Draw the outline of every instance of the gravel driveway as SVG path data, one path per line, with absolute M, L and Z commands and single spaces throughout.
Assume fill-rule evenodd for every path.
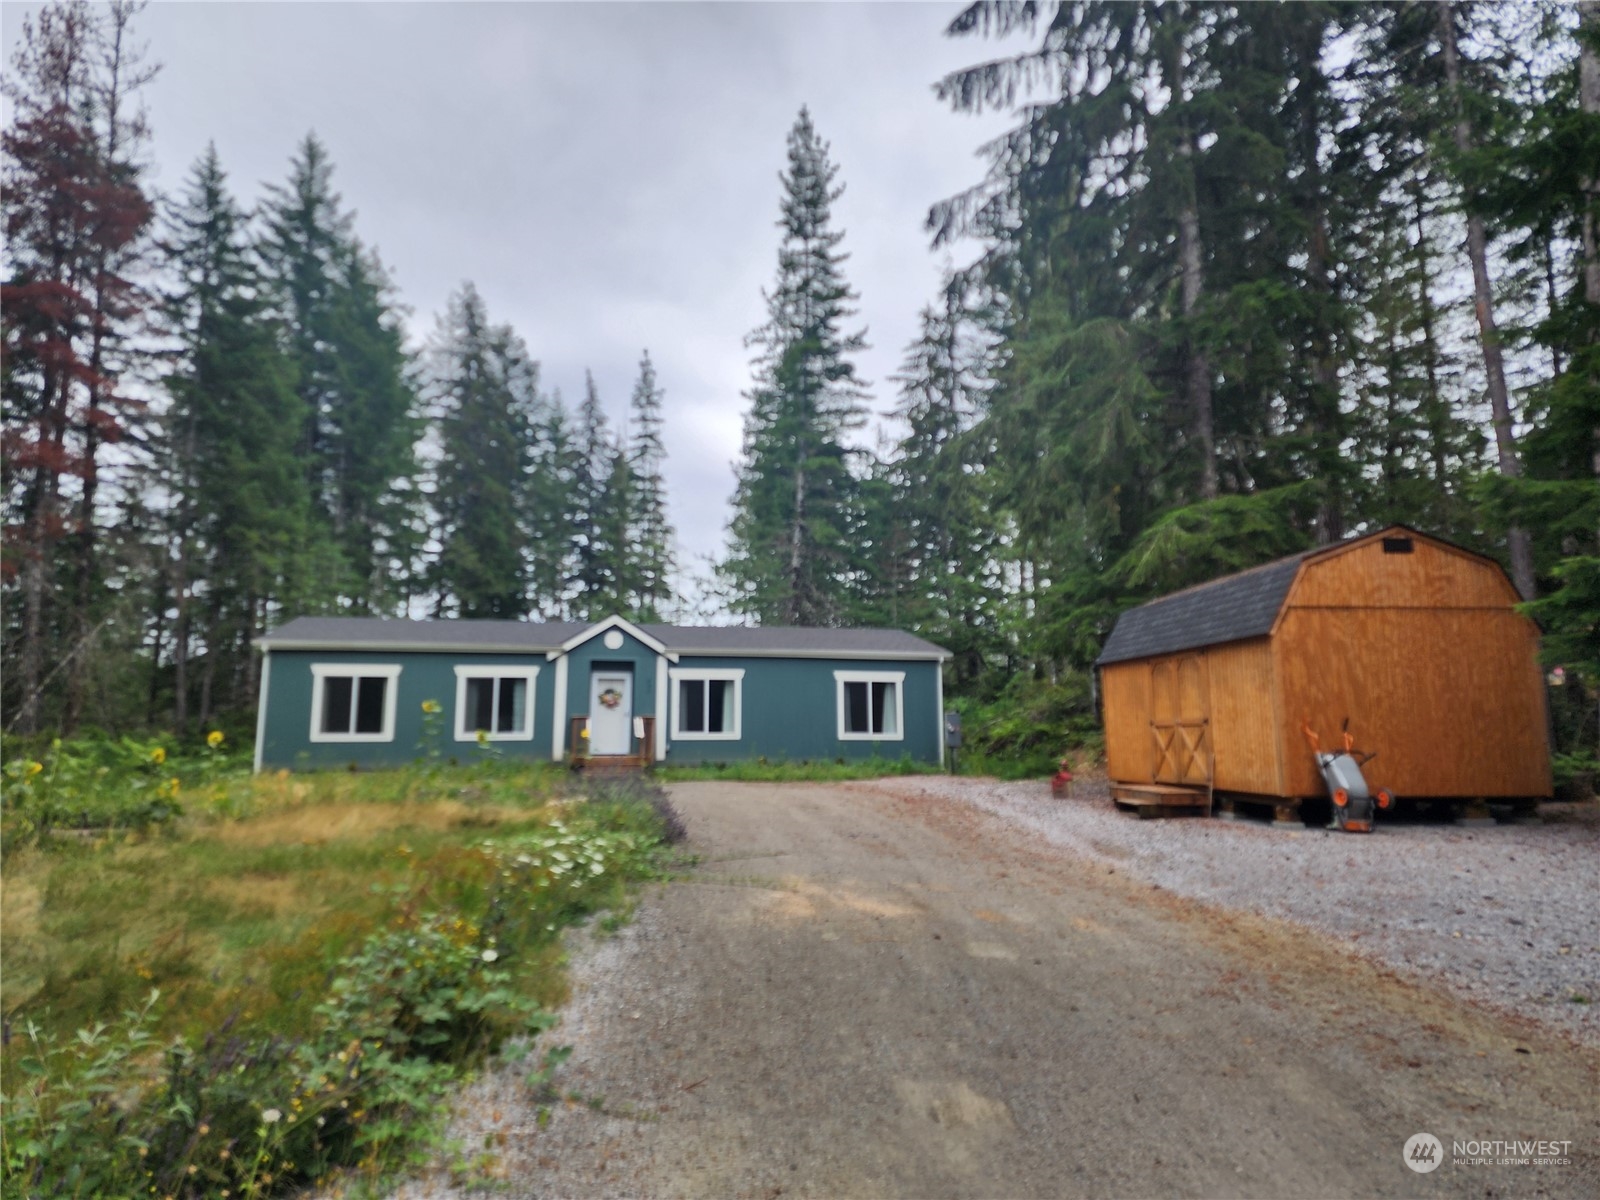
M 1192 898 L 1292 921 L 1331 936 L 1363 956 L 1420 978 L 1436 979 L 1462 997 L 1569 1031 L 1592 1046 L 1600 1043 L 1600 806 L 1546 804 L 1544 821 L 1475 828 L 1380 819 L 1378 832 L 1368 837 L 1312 828 L 1288 830 L 1261 822 L 1188 818 L 1141 821 L 1115 809 L 1103 779 L 1078 780 L 1072 800 L 1056 800 L 1045 783 L 929 777 L 873 783 L 879 790 L 955 800 L 975 807 L 1016 830 Z
M 931 780 L 863 785 L 682 784 L 672 788 L 702 862 L 686 880 L 651 889 L 633 922 L 612 938 L 574 945 L 573 1000 L 552 1040 L 575 1047 L 555 1082 L 564 1099 L 543 1106 L 523 1081 L 528 1067 L 499 1069 L 465 1094 L 454 1132 L 468 1149 L 493 1148 L 492 1174 L 509 1196 L 1000 1197 L 1047 1196 L 1592 1196 L 1600 1194 L 1599 1052 L 1550 1029 L 1501 1017 L 1387 970 L 1295 925 L 1201 903 L 1140 878 L 1116 852 L 1084 856 Z M 1568 1140 L 1567 1165 L 1458 1165 L 1450 1160 L 1457 1139 Z M 1422 1130 L 1442 1139 L 1445 1164 L 1429 1175 L 1403 1165 L 1401 1143 Z M 401 1191 L 410 1198 L 452 1194 L 443 1171 Z

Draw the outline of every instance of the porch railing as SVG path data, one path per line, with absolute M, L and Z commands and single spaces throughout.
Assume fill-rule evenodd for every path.
M 635 717 L 635 735 L 632 741 L 632 757 L 638 759 L 641 766 L 648 765 L 655 761 L 656 735 L 656 718 L 652 716 Z M 587 714 L 571 716 L 569 724 L 568 754 L 574 761 L 597 756 L 591 755 L 590 740 L 585 734 L 588 728 L 589 718 Z M 597 757 L 631 757 L 629 755 Z

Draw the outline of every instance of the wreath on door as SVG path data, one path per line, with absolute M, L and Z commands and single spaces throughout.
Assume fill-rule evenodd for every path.
M 618 709 L 622 700 L 622 694 L 618 689 L 608 688 L 601 692 L 598 698 L 601 705 L 608 709 Z

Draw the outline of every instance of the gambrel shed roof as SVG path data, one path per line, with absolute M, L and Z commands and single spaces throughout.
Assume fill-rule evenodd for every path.
M 1263 636 L 1270 632 L 1303 560 L 1312 552 L 1304 552 L 1182 591 L 1122 613 L 1095 664 L 1100 665 L 1176 652 L 1181 650 Z
M 1490 564 L 1492 559 L 1401 525 L 1394 525 L 1362 536 L 1302 552 L 1157 599 L 1121 614 L 1095 665 L 1100 666 L 1270 635 L 1304 562 L 1342 553 L 1378 538 L 1421 539 Z

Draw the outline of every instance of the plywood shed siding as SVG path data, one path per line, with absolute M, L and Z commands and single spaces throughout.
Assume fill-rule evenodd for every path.
M 1100 680 L 1104 720 L 1108 775 L 1111 779 L 1129 782 L 1153 782 L 1150 723 L 1151 714 L 1150 665 L 1148 659 L 1109 665 L 1102 669 Z
M 1340 554 L 1308 561 L 1288 596 L 1272 640 L 1283 718 L 1279 733 L 1286 770 L 1283 795 L 1312 796 L 1324 791 L 1298 727 L 1307 717 L 1326 743 L 1334 741 L 1347 715 L 1359 749 L 1378 752 L 1367 774 L 1402 796 L 1528 797 L 1551 793 L 1543 688 L 1537 664 L 1537 628 L 1510 608 L 1516 597 L 1504 575 L 1488 562 L 1417 537 L 1410 554 L 1387 554 L 1379 538 Z
M 1214 788 L 1227 791 L 1273 795 L 1279 792 L 1281 750 L 1276 736 L 1275 687 L 1272 647 L 1266 638 L 1211 649 L 1208 653 L 1211 685 L 1212 737 L 1215 757 Z

